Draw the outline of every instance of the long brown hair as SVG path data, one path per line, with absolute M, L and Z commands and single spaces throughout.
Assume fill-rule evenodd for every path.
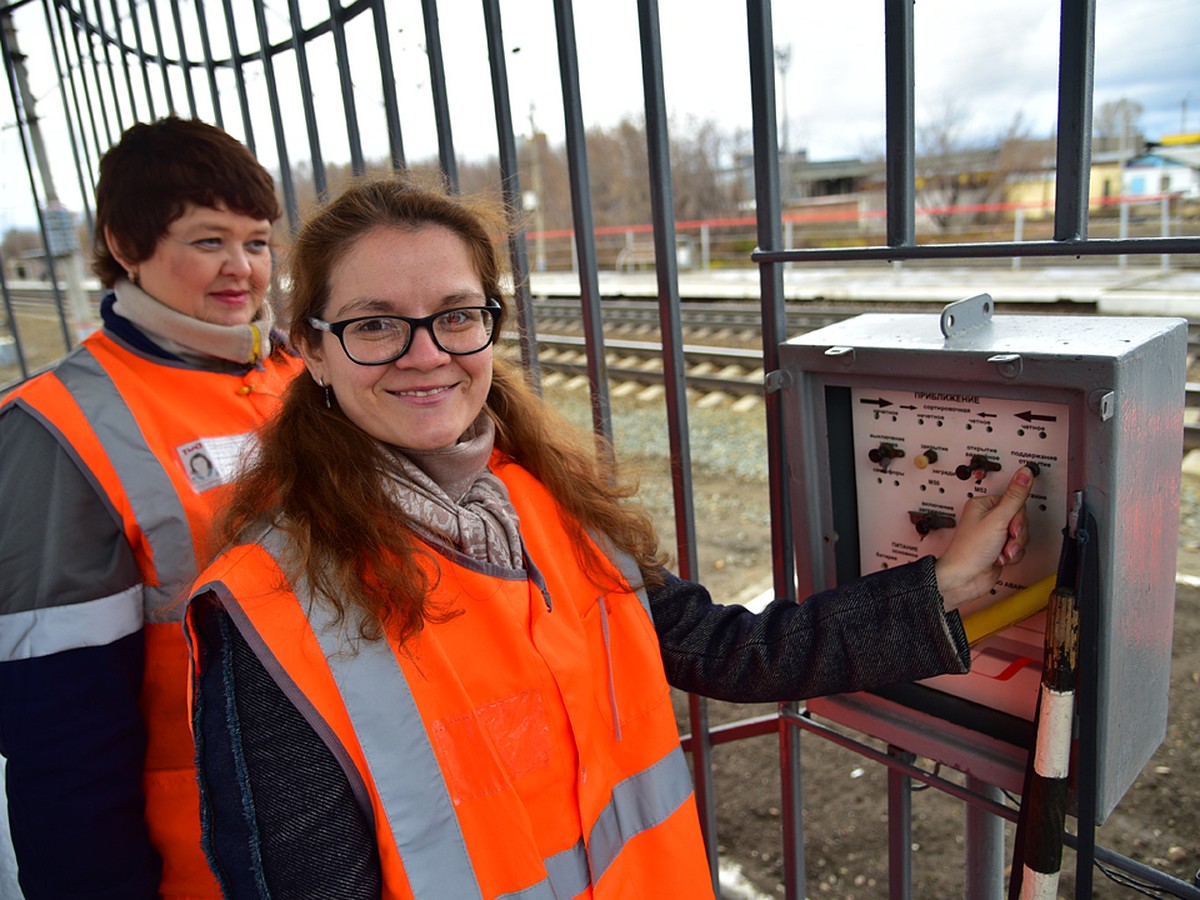
M 288 577 L 304 576 L 315 594 L 344 616 L 353 608 L 362 612 L 360 632 L 369 639 L 387 633 L 402 641 L 418 632 L 426 621 L 439 621 L 462 610 L 434 608 L 429 599 L 431 584 L 418 558 L 427 553 L 407 517 L 385 487 L 393 450 L 360 430 L 311 378 L 301 375 L 287 389 L 279 415 L 263 428 L 259 455 L 238 482 L 216 533 L 220 544 L 245 540 L 265 519 L 286 531 L 295 543 L 298 563 Z M 439 224 L 460 236 L 468 248 L 485 293 L 502 303 L 498 333 L 509 308 L 500 286 L 501 269 L 493 235 L 505 233 L 504 211 L 485 199 L 452 196 L 442 188 L 399 177 L 361 179 L 310 217 L 299 232 L 287 260 L 290 283 L 288 310 L 293 341 L 300 346 L 315 346 L 321 337 L 307 319 L 324 315 L 331 270 L 360 236 L 377 228 L 417 228 Z M 495 446 L 537 477 L 560 504 L 580 562 L 598 578 L 603 568 L 585 535 L 589 529 L 605 534 L 616 546 L 632 554 L 650 579 L 665 560 L 647 516 L 624 505 L 633 489 L 620 483 L 591 438 L 577 434 L 529 388 L 517 367 L 496 356 L 493 361 L 493 382 L 484 408 L 496 424 Z

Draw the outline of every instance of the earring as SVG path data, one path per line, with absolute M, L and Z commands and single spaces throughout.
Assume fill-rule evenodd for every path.
M 128 271 L 128 277 L 130 281 L 133 285 L 138 285 L 138 272 L 135 268 Z
M 331 409 L 332 406 L 331 401 L 331 391 L 329 386 L 325 384 L 322 377 L 318 377 L 317 380 L 318 385 L 324 389 L 325 399 L 325 405 L 327 409 Z

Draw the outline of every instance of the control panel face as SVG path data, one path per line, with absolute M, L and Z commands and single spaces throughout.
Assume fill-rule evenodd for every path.
M 1068 509 L 1068 462 L 1069 410 L 1065 404 L 997 398 L 958 392 L 853 388 L 851 394 L 861 572 L 867 573 L 911 562 L 925 555 L 940 555 L 951 541 L 968 498 L 1002 494 L 1016 469 L 1025 463 L 1036 473 L 1032 493 L 1026 506 L 1031 538 L 1023 561 L 1007 567 L 991 595 L 959 608 L 963 616 L 1052 576 L 1056 571 Z M 1032 699 L 1036 697 L 1044 636 L 1044 612 L 985 640 L 973 648 L 973 673 L 968 676 L 947 676 L 931 680 L 931 685 L 1028 719 L 1032 716 Z

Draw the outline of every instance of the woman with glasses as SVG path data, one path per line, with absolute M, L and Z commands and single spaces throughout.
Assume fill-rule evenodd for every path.
M 1024 550 L 1029 471 L 1022 468 L 1003 497 L 971 501 L 948 552 L 795 604 L 777 602 L 759 615 L 713 603 L 703 588 L 670 575 L 648 519 L 633 507 L 589 435 L 575 436 L 525 384 L 519 371 L 492 352 L 507 313 L 495 243 L 504 219 L 459 197 L 401 180 L 358 182 L 305 223 L 290 253 L 292 335 L 311 376 L 293 382 L 228 510 L 223 532 L 230 545 L 199 580 L 184 622 L 193 647 L 193 712 L 206 844 L 214 870 L 230 897 L 711 897 L 710 875 L 667 685 L 738 702 L 791 699 L 968 669 L 969 655 L 956 606 L 984 593 Z

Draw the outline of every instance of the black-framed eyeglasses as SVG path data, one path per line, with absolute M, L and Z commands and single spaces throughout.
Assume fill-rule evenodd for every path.
M 347 357 L 357 364 L 371 366 L 391 363 L 403 356 L 411 345 L 413 335 L 417 329 L 426 328 L 438 349 L 452 355 L 463 356 L 480 352 L 492 343 L 500 305 L 493 300 L 488 306 L 451 308 L 425 317 L 412 317 L 396 315 L 380 315 L 357 317 L 330 323 L 314 317 L 307 320 L 313 328 L 331 333 L 337 337 Z

